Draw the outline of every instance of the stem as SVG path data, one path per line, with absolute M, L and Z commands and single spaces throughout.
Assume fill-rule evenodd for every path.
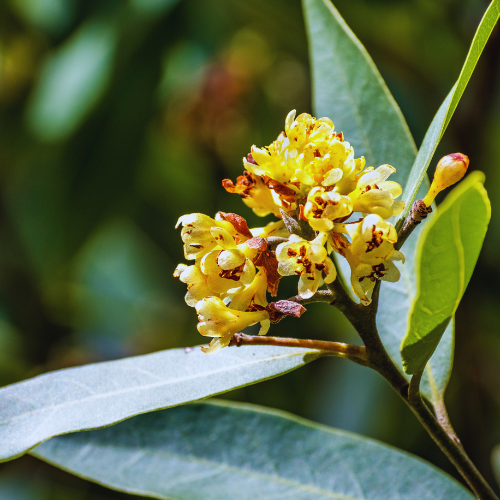
M 366 307 L 356 305 L 349 297 L 349 301 L 336 301 L 332 304 L 340 308 L 357 330 L 367 349 L 368 365 L 380 373 L 400 395 L 432 438 L 461 474 L 475 494 L 479 500 L 499 500 L 495 494 L 470 459 L 454 434 L 449 434 L 450 425 L 445 427 L 437 420 L 423 401 L 419 389 L 419 385 L 423 370 L 413 376 L 409 384 L 387 353 L 379 337 L 376 325 L 375 318 L 378 302 L 378 286 L 375 287 L 372 299 L 372 303 Z M 442 412 L 438 414 L 443 422 L 449 422 L 443 406 L 438 408 Z M 335 293 L 338 297 L 341 293 L 336 285 Z
M 440 424 L 423 401 L 419 393 L 418 398 L 414 398 L 411 402 L 408 401 L 409 406 L 420 422 L 429 434 L 447 456 L 466 481 L 478 499 L 483 500 L 498 500 L 498 498 L 492 489 L 485 480 L 472 462 L 461 445 L 452 438 Z
M 377 282 L 372 295 L 372 303 L 366 307 L 355 303 L 349 296 L 340 282 L 337 280 L 328 286 L 329 290 L 336 296 L 331 304 L 341 310 L 355 328 L 366 347 L 367 365 L 381 374 L 403 399 L 432 438 L 457 469 L 468 484 L 479 500 L 499 500 L 492 489 L 481 475 L 466 453 L 455 434 L 450 424 L 443 402 L 436 405 L 436 414 L 439 422 L 422 400 L 419 388 L 423 370 L 413 376 L 409 383 L 389 356 L 380 339 L 376 324 L 376 316 L 380 285 L 380 281 Z
M 291 338 L 260 336 L 252 336 L 241 333 L 236 333 L 231 340 L 230 346 L 234 345 L 238 346 L 247 345 L 269 345 L 315 349 L 323 351 L 324 355 L 328 355 L 345 358 L 364 366 L 369 366 L 365 347 L 346 344 L 342 343 L 326 341 Z
M 442 426 L 423 401 L 418 387 L 423 371 L 413 376 L 409 384 L 390 359 L 390 365 L 385 354 L 380 358 L 383 362 L 381 367 L 377 366 L 379 356 L 369 352 L 368 358 L 375 370 L 379 371 L 403 399 L 428 433 L 457 469 L 479 500 L 498 500 L 497 496 L 482 476 L 470 459 L 455 435 L 450 435 L 446 428 Z
M 453 428 L 448 415 L 444 402 L 442 398 L 441 398 L 436 401 L 433 401 L 432 404 L 437 419 L 442 428 L 444 429 L 451 439 L 455 441 L 459 446 L 463 448 L 461 443 Z

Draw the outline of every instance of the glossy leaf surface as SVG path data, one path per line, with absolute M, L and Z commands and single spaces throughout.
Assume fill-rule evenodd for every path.
M 407 373 L 412 374 L 422 369 L 439 342 L 444 331 L 456 310 L 470 279 L 482 246 L 491 214 L 490 202 L 483 186 L 484 176 L 481 172 L 473 172 L 451 192 L 424 229 L 417 252 L 417 294 L 411 311 L 408 331 L 401 346 L 404 368 Z

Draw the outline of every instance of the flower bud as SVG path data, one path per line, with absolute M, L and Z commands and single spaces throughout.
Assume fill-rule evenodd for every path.
M 461 153 L 453 153 L 441 158 L 437 165 L 433 181 L 429 190 L 423 201 L 428 206 L 432 203 L 438 193 L 462 179 L 466 172 L 469 164 L 469 158 L 465 155 Z

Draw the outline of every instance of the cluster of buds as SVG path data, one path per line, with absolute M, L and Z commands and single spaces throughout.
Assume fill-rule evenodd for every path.
M 223 186 L 228 192 L 240 194 L 245 204 L 259 216 L 275 215 L 278 220 L 260 228 L 249 229 L 245 220 L 238 215 L 219 212 L 214 219 L 202 214 L 191 214 L 180 217 L 186 259 L 195 261 L 193 266 L 179 265 L 174 274 L 188 285 L 186 303 L 195 308 L 199 316 L 198 330 L 203 335 L 214 337 L 207 352 L 228 346 L 233 335 L 246 327 L 261 322 L 260 334 L 266 334 L 271 321 L 279 319 L 285 314 L 301 315 L 294 307 L 286 306 L 281 310 L 276 305 L 283 301 L 267 304 L 266 291 L 276 297 L 280 278 L 286 276 L 298 276 L 298 299 L 311 298 L 323 284 L 331 284 L 338 274 L 330 256 L 333 252 L 340 258 L 345 258 L 350 267 L 352 291 L 363 305 L 369 305 L 376 280 L 399 281 L 400 273 L 393 261 L 404 261 L 404 255 L 395 248 L 398 233 L 388 219 L 404 211 L 404 202 L 396 199 L 403 193 L 400 184 L 386 179 L 397 170 L 391 166 L 365 167 L 365 157 L 355 158 L 353 147 L 345 140 L 342 132 L 337 133 L 331 120 L 327 118 L 317 119 L 306 113 L 297 116 L 293 110 L 286 118 L 285 129 L 272 144 L 264 148 L 253 147 L 243 162 L 245 170 L 235 183 L 228 179 L 223 180 Z

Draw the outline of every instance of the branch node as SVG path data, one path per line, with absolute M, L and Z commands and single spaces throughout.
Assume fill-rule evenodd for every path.
M 417 199 L 413 204 L 409 214 L 402 228 L 398 234 L 398 240 L 395 246 L 396 250 L 399 250 L 418 224 L 427 218 L 428 214 L 432 212 L 432 207 L 426 205 L 421 199 Z

